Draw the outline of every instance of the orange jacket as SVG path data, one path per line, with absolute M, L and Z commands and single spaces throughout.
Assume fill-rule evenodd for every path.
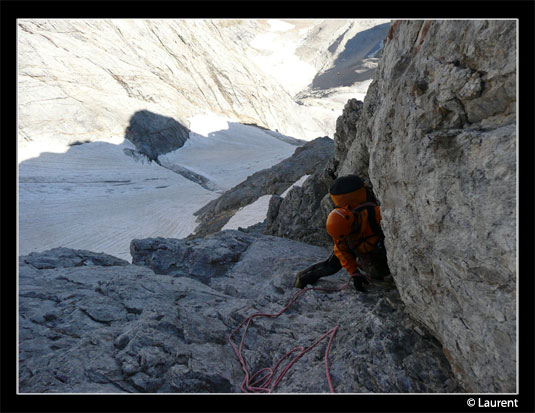
M 368 221 L 368 212 L 365 208 L 360 213 L 356 213 L 353 227 L 361 230 L 357 232 L 352 232 L 343 240 L 335 241 L 334 246 L 334 252 L 343 267 L 349 274 L 353 274 L 358 267 L 356 256 L 359 254 L 365 254 L 376 249 L 376 245 L 380 238 L 375 234 Z M 375 206 L 375 216 L 378 224 L 380 225 L 381 217 L 379 206 Z

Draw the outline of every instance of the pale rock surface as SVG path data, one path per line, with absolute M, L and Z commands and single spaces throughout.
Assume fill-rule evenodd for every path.
M 297 103 L 292 96 L 308 88 L 320 70 L 329 68 L 344 50 L 344 45 L 362 31 L 372 30 L 374 25 L 386 25 L 386 20 L 299 20 L 155 19 L 19 19 L 17 32 L 18 102 L 19 149 L 30 157 L 39 147 L 62 152 L 68 144 L 79 141 L 103 141 L 116 144 L 121 142 L 131 119 L 136 113 L 148 111 L 176 121 L 188 128 L 188 119 L 209 111 L 237 123 L 251 123 L 301 139 L 309 140 L 332 133 L 336 112 L 342 103 L 337 99 L 315 99 L 307 105 Z M 351 86 L 366 91 L 371 75 Z M 384 36 L 384 28 L 372 39 L 377 44 Z M 360 55 L 369 51 L 370 45 L 360 43 Z M 311 53 L 322 62 L 309 61 Z M 314 34 L 322 29 L 321 37 Z
M 85 139 L 112 142 L 122 139 L 130 118 L 136 112 L 145 110 L 174 119 L 187 127 L 187 119 L 212 107 L 216 113 L 238 122 L 255 123 L 297 137 L 304 135 L 295 116 L 295 104 L 289 94 L 249 60 L 243 50 L 248 48 L 245 35 L 253 33 L 258 23 L 254 20 L 234 21 L 230 20 L 186 19 L 182 20 L 104 19 L 88 20 L 60 19 L 38 20 L 21 19 L 18 23 L 18 63 L 19 123 L 20 143 L 49 140 L 66 144 Z

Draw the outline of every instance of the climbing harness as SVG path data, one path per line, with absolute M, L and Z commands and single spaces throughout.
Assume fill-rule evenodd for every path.
M 293 295 L 286 306 L 276 314 L 258 313 L 253 314 L 246 318 L 233 330 L 228 339 L 241 365 L 245 375 L 241 385 L 242 392 L 247 393 L 256 393 L 260 392 L 271 393 L 291 367 L 296 362 L 305 354 L 311 350 L 327 337 L 330 336 L 329 342 L 325 351 L 325 366 L 330 392 L 335 393 L 329 371 L 328 355 L 335 335 L 339 327 L 337 326 L 327 332 L 308 347 L 299 346 L 294 348 L 286 354 L 271 368 L 264 368 L 251 375 L 248 370 L 245 360 L 242 354 L 242 350 L 247 332 L 252 320 L 257 317 L 277 318 L 282 314 L 303 294 L 309 290 L 314 290 L 330 292 L 335 292 L 342 291 L 347 288 L 354 275 L 351 275 L 346 284 L 340 288 L 336 289 L 329 289 L 316 287 L 304 288 Z M 245 328 L 238 348 L 233 342 L 232 338 L 241 328 L 245 323 Z M 283 361 L 296 352 L 298 352 L 288 363 L 276 377 L 276 373 Z

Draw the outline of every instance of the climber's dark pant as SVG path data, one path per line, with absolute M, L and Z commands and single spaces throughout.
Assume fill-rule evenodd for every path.
M 337 273 L 342 267 L 340 261 L 336 256 L 333 251 L 328 258 L 324 261 L 314 264 L 304 270 L 300 271 L 297 275 L 299 278 L 303 287 L 309 284 L 314 284 L 318 279 Z
M 313 284 L 321 278 L 337 273 L 342 267 L 341 263 L 334 253 L 334 250 L 327 259 L 311 266 L 301 271 L 297 275 L 298 279 L 300 279 L 301 288 L 309 284 Z M 389 271 L 386 255 L 386 251 L 383 250 L 367 254 L 364 261 L 360 263 L 364 270 L 370 274 L 374 279 L 382 279 L 391 272 Z

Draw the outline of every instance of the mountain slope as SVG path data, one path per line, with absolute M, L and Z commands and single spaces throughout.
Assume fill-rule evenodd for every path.
M 313 106 L 303 106 L 294 101 L 293 95 L 308 86 L 319 69 L 305 59 L 306 55 L 297 51 L 314 41 L 313 51 L 326 51 L 337 38 L 330 36 L 305 36 L 309 31 L 319 27 L 325 33 L 334 26 L 333 36 L 343 29 L 348 33 L 342 42 L 337 42 L 340 49 L 356 33 L 378 23 L 371 21 L 304 20 L 291 23 L 276 20 L 180 19 L 149 20 L 111 19 L 86 20 L 80 19 L 19 19 L 18 24 L 18 97 L 19 149 L 25 150 L 38 145 L 46 145 L 49 151 L 56 147 L 60 148 L 76 141 L 102 141 L 119 144 L 131 117 L 141 111 L 149 111 L 174 120 L 189 128 L 188 119 L 208 111 L 226 118 L 231 122 L 255 124 L 296 138 L 309 140 L 330 134 L 333 124 L 325 126 L 325 111 L 317 112 Z M 322 57 L 323 65 L 329 65 L 341 50 L 332 50 Z M 332 112 L 327 117 L 334 122 Z

